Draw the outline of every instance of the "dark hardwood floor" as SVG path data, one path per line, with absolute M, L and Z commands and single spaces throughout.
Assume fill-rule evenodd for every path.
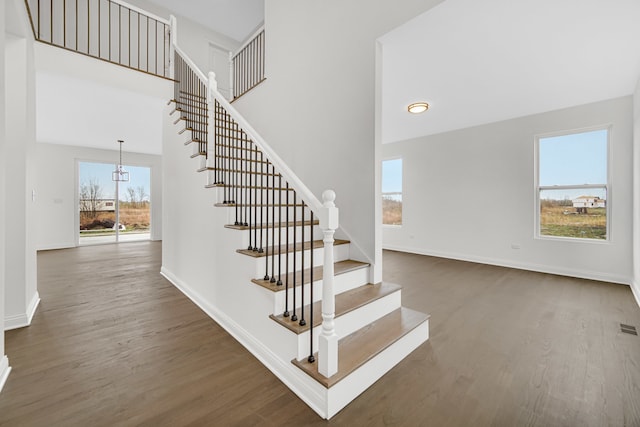
M 629 288 L 625 286 L 388 251 L 384 257 L 385 280 L 403 284 L 403 305 L 431 314 L 431 339 L 328 422 L 322 420 L 236 342 L 159 274 L 161 244 L 146 242 L 42 252 L 38 255 L 39 290 L 42 301 L 30 327 L 6 332 L 6 351 L 13 370 L 0 396 L 0 426 L 252 426 L 312 425 L 373 426 L 640 426 L 640 337 L 620 332 L 620 322 L 640 327 L 640 313 Z

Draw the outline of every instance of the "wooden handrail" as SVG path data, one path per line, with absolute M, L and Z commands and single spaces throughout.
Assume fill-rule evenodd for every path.
M 310 342 L 309 362 L 314 364 L 313 343 L 313 276 L 309 278 L 309 292 L 305 298 L 304 271 L 313 271 L 313 252 L 318 242 L 314 241 L 313 224 L 316 216 L 323 234 L 322 243 L 324 247 L 322 307 L 322 331 L 318 338 L 318 364 L 320 374 L 329 377 L 336 373 L 338 364 L 337 337 L 334 326 L 335 306 L 333 252 L 334 234 L 338 226 L 338 210 L 334 203 L 335 193 L 329 190 L 324 192 L 322 203 L 261 136 L 218 90 L 215 73 L 209 72 L 206 76 L 179 46 L 176 19 L 171 16 L 171 49 L 174 53 L 170 72 L 176 82 L 174 92 L 175 103 L 181 105 L 180 114 L 184 114 L 185 129 L 191 131 L 191 140 L 186 143 L 197 142 L 197 150 L 192 156 L 203 156 L 202 168 L 213 171 L 213 178 L 208 187 L 219 187 L 223 201 L 221 205 L 231 207 L 236 211 L 234 225 L 249 231 L 249 247 L 239 251 L 246 255 L 265 258 L 263 281 L 284 288 L 286 296 L 282 316 L 303 325 L 307 324 L 303 308 L 309 300 Z M 289 264 L 291 259 L 292 271 L 302 271 L 301 283 L 297 283 L 297 274 L 292 275 L 293 283 L 289 283 Z M 306 236 L 304 225 L 308 214 L 310 227 Z M 288 255 L 292 252 L 301 251 L 300 257 Z M 283 217 L 286 236 L 283 243 Z M 203 86 L 206 93 L 206 104 L 203 100 Z M 297 229 L 301 228 L 301 237 L 297 236 Z M 201 119 L 204 113 L 207 117 L 206 122 Z M 311 251 L 307 259 L 304 252 Z M 291 308 L 288 300 L 291 293 Z M 284 281 L 282 272 L 284 262 Z

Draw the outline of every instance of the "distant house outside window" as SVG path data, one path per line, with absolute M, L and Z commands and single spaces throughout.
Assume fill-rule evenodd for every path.
M 388 225 L 402 225 L 402 158 L 397 159 L 387 160 L 382 162 L 382 200 L 383 224 Z
M 608 173 L 608 154 L 609 128 L 603 128 L 588 131 L 536 138 L 537 158 L 537 236 L 567 238 L 608 240 L 608 212 L 610 208 Z

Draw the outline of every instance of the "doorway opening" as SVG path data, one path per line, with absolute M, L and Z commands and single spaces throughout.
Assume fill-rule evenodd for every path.
M 151 172 L 150 167 L 124 165 L 124 169 L 129 171 L 130 180 L 126 182 L 112 181 L 112 173 L 117 165 L 110 163 L 89 162 L 81 161 L 78 166 L 79 221 L 78 234 L 78 245 L 113 243 L 128 241 L 150 240 L 151 214 L 151 190 L 150 186 Z

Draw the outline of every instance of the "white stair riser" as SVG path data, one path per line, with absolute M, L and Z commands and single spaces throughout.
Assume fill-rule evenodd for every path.
M 363 285 L 367 283 L 368 275 L 368 267 L 347 272 L 334 277 L 334 290 L 336 295 Z M 283 284 L 283 289 L 274 293 L 274 309 L 272 314 L 279 315 L 284 312 L 286 294 L 288 295 L 289 309 L 293 310 L 293 293 L 291 287 L 287 293 Z M 322 300 L 322 280 L 318 280 L 314 282 L 314 302 Z M 308 305 L 310 298 L 310 287 L 308 283 L 304 285 L 304 292 L 305 298 L 304 305 Z M 302 306 L 300 286 L 296 291 L 296 309 Z
M 340 339 L 360 329 L 386 315 L 401 307 L 401 289 L 398 290 L 350 312 L 335 318 L 335 330 L 338 337 Z M 310 353 L 309 344 L 310 346 L 309 330 L 296 336 L 298 343 L 298 350 L 297 359 L 301 360 L 307 357 Z M 313 330 L 314 352 L 318 350 L 318 336 L 321 331 L 321 327 L 318 327 Z M 321 313 L 314 313 L 314 316 L 321 316 Z
M 388 347 L 345 378 L 336 384 L 327 391 L 328 408 L 326 416 L 328 419 L 332 417 L 401 361 L 429 338 L 429 321 L 427 320 Z
M 288 272 L 292 272 L 310 267 L 310 251 L 305 249 L 304 254 L 305 262 L 303 268 L 302 261 L 302 251 L 298 251 L 294 253 L 282 254 L 280 257 L 280 268 L 278 265 L 278 258 L 277 254 L 274 262 L 276 275 L 280 270 L 283 275 Z M 269 271 L 271 274 L 272 254 L 270 253 L 267 257 L 255 258 L 256 267 L 254 277 L 260 279 L 265 276 L 267 262 L 269 267 Z M 334 261 L 338 262 L 349 259 L 349 244 L 338 245 L 333 247 Z M 324 253 L 324 247 L 314 249 L 314 266 L 318 266 L 323 265 Z M 239 256 L 247 256 L 240 253 Z M 295 259 L 295 270 L 294 269 L 294 257 Z M 287 257 L 288 259 L 288 269 L 287 266 Z

